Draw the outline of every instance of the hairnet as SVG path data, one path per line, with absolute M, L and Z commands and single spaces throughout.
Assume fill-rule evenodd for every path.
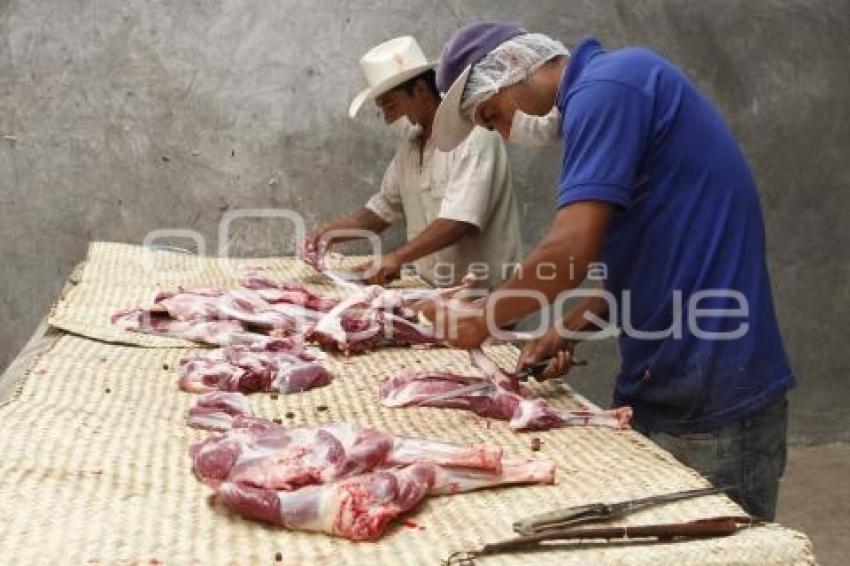
M 477 105 L 493 95 L 501 89 L 521 81 L 541 67 L 545 63 L 558 56 L 570 54 L 567 48 L 561 43 L 543 34 L 526 33 L 515 37 L 499 45 L 473 66 L 461 99 L 461 111 L 470 118 L 472 112 Z

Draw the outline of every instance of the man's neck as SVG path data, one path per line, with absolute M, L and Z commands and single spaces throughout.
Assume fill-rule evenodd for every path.
M 439 105 L 439 101 L 435 99 L 424 107 L 419 118 L 419 122 L 422 127 L 422 133 L 420 137 L 423 147 L 431 137 L 434 119 Z

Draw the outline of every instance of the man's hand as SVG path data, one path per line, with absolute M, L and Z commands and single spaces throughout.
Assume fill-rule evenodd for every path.
M 462 349 L 471 349 L 479 347 L 489 336 L 489 332 L 483 309 L 479 304 L 454 300 L 435 299 L 422 301 L 414 305 L 414 308 L 434 323 L 435 333 L 440 340 L 454 347 Z
M 369 284 L 378 285 L 385 285 L 390 278 L 400 272 L 402 265 L 401 261 L 395 255 L 391 253 L 373 259 L 361 265 L 354 268 L 353 271 L 365 274 L 364 281 Z
M 538 380 L 545 380 L 565 375 L 569 370 L 572 364 L 574 347 L 574 342 L 560 337 L 553 326 L 540 338 L 527 342 L 523 348 L 518 361 L 517 368 L 518 372 L 533 364 L 548 358 L 552 358 L 543 372 L 539 375 Z
M 332 244 L 330 241 L 325 242 L 325 249 L 319 250 L 320 243 L 323 235 L 331 229 L 331 225 L 324 225 L 309 232 L 306 236 L 303 244 L 305 251 L 313 251 L 317 250 L 323 252 L 319 255 L 324 255 L 325 252 L 329 250 Z
M 329 222 L 309 232 L 303 241 L 304 251 L 316 251 L 323 255 L 330 250 L 333 245 L 364 237 L 364 235 L 351 232 L 366 231 L 378 234 L 384 231 L 390 224 L 367 208 L 363 207 L 347 217 Z M 321 245 L 325 249 L 319 249 Z

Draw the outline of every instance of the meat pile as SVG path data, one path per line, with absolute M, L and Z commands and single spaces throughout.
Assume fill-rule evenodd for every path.
M 544 460 L 504 461 L 500 447 L 487 444 L 462 446 L 446 442 L 391 435 L 378 430 L 348 423 L 339 423 L 316 427 L 288 428 L 263 419 L 236 415 L 225 433 L 212 436 L 190 448 L 193 470 L 196 476 L 215 491 L 217 500 L 241 516 L 294 530 L 317 531 L 358 541 L 379 539 L 392 520 L 413 509 L 427 496 L 446 495 L 509 484 L 554 483 L 554 463 Z
M 319 295 L 303 286 L 291 283 L 276 284 L 264 278 L 255 276 L 243 281 L 240 287 L 229 289 L 198 287 L 158 293 L 151 308 L 125 310 L 113 315 L 112 322 L 121 328 L 130 331 L 162 335 L 222 346 L 253 344 L 264 341 L 266 335 L 273 333 L 286 335 L 303 334 L 315 325 L 323 315 L 335 307 L 339 299 Z
M 235 289 L 200 287 L 158 293 L 151 308 L 124 310 L 112 316 L 112 322 L 125 330 L 180 338 L 221 346 L 254 346 L 266 343 L 268 336 L 299 336 L 325 349 L 350 355 L 385 346 L 424 346 L 436 344 L 436 340 L 430 329 L 416 322 L 416 313 L 408 306 L 411 302 L 435 292 L 418 290 L 389 290 L 376 286 L 360 286 L 330 275 L 337 283 L 349 291 L 349 296 L 343 300 L 318 294 L 303 286 L 292 283 L 277 284 L 259 276 L 250 277 Z
M 543 399 L 532 399 L 528 397 L 530 392 L 515 379 L 508 375 L 480 350 L 471 350 L 470 355 L 473 365 L 485 374 L 485 378 L 465 376 L 443 371 L 419 371 L 405 372 L 382 383 L 379 390 L 380 401 L 383 405 L 391 407 L 419 406 L 442 407 L 469 410 L 480 416 L 509 421 L 510 428 L 517 430 L 539 430 L 578 425 L 605 426 L 615 428 L 628 428 L 632 414 L 631 408 L 625 407 L 603 411 L 565 411 L 554 408 Z M 479 384 L 482 388 L 473 388 Z
M 247 393 L 264 392 L 293 393 L 327 385 L 333 380 L 331 374 L 314 356 L 301 347 L 299 343 L 290 339 L 272 339 L 265 342 L 247 346 L 234 346 L 213 350 L 207 354 L 181 361 L 179 385 L 183 391 L 201 393 L 215 390 Z

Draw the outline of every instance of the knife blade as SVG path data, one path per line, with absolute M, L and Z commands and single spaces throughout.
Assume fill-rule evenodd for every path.
M 648 507 L 686 499 L 722 493 L 727 488 L 715 487 L 709 487 L 664 494 L 609 504 L 605 503 L 595 503 L 567 508 L 543 513 L 515 522 L 513 526 L 514 531 L 520 534 L 532 534 L 552 529 L 581 524 L 606 521 L 624 516 L 630 512 Z

